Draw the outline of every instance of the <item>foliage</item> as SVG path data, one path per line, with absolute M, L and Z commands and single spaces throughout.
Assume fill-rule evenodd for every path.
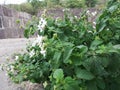
M 25 30 L 25 34 L 27 37 L 37 31 L 39 35 L 37 39 L 34 43 L 27 48 L 27 53 L 20 55 L 18 55 L 16 60 L 13 64 L 9 65 L 13 67 L 8 72 L 8 73 L 10 77 L 13 81 L 18 83 L 20 82 L 29 80 L 29 81 L 37 83 L 46 83 L 46 85 L 44 85 L 45 90 L 119 90 L 120 88 L 120 32 L 120 2 L 117 0 L 111 0 L 108 4 L 107 8 L 104 10 L 100 16 L 97 21 L 96 28 L 94 29 L 91 23 L 87 21 L 87 17 L 86 13 L 81 14 L 80 17 L 75 17 L 71 15 L 70 15 L 69 11 L 65 11 L 65 15 L 61 20 L 60 18 L 54 19 L 50 17 L 46 17 L 44 14 L 40 20 L 41 21 L 36 21 L 32 24 L 30 28 L 29 27 Z M 35 28 L 39 28 L 38 30 Z M 47 21 L 47 26 L 46 24 Z M 30 31 L 32 30 L 33 32 Z
M 97 2 L 97 0 L 85 0 L 86 5 L 89 7 L 95 7 L 95 6 Z
M 12 8 L 16 10 L 21 12 L 25 12 L 29 13 L 33 15 L 35 11 L 33 9 L 32 5 L 29 3 L 23 3 L 19 5 L 15 4 L 12 4 L 6 5 L 7 7 Z
M 26 0 L 32 5 L 34 12 L 33 14 L 36 14 L 40 8 L 44 6 L 44 2 L 39 0 Z
M 34 10 L 32 6 L 30 6 L 32 5 L 28 3 L 24 3 L 20 5 L 20 11 L 25 12 L 32 14 L 34 14 Z
M 83 0 L 67 0 L 65 1 L 61 1 L 62 6 L 69 8 L 78 8 L 85 7 L 85 1 Z
M 16 9 L 18 11 L 26 12 L 32 14 L 32 15 L 36 15 L 40 9 L 48 9 L 59 8 L 63 9 L 61 8 L 82 8 L 91 7 L 95 7 L 96 5 L 96 8 L 101 9 L 101 7 L 105 7 L 104 6 L 107 1 L 107 0 L 106 1 L 102 0 L 42 0 L 44 1 L 40 0 L 27 0 L 28 2 L 20 4 L 21 5 L 15 4 L 10 4 L 5 6 Z

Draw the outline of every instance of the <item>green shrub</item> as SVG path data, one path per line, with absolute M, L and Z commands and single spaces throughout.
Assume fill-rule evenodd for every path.
M 61 1 L 61 2 L 64 7 L 71 8 L 80 8 L 85 7 L 85 1 L 83 0 L 67 0 L 65 1 Z
M 33 8 L 30 3 L 23 3 L 19 5 L 20 9 L 19 7 L 20 10 L 18 11 L 26 12 L 31 14 L 35 13 L 34 12 Z
M 97 5 L 98 0 L 85 0 L 85 3 L 87 7 L 95 7 L 96 3 Z M 102 2 L 103 2 L 103 1 L 102 0 Z
M 108 5 L 106 9 L 104 10 L 100 16 L 97 21 L 96 28 L 94 29 L 91 23 L 87 21 L 87 17 L 86 13 L 82 14 L 81 14 L 80 18 L 70 15 L 68 11 L 65 11 L 65 13 L 64 18 L 60 19 L 61 18 L 54 19 L 49 17 L 45 17 L 44 14 L 38 23 L 38 21 L 31 23 L 29 27 L 25 30 L 25 36 L 27 37 L 37 31 L 38 33 L 38 37 L 27 49 L 28 52 L 24 54 L 16 56 L 16 60 L 17 59 L 14 63 L 10 65 L 10 69 L 8 73 L 10 77 L 13 81 L 18 83 L 24 81 L 28 81 L 28 80 L 34 83 L 42 83 L 44 86 L 45 90 L 119 90 L 120 88 L 120 32 L 120 2 L 116 0 L 111 0 Z

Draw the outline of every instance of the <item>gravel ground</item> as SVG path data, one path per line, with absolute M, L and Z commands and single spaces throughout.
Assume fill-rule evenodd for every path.
M 33 38 L 28 39 L 22 38 L 18 38 L 20 39 L 1 39 L 0 42 L 0 64 L 8 63 L 7 62 L 7 58 L 11 59 L 10 60 L 11 63 L 12 61 L 12 55 L 15 53 L 21 53 L 25 51 L 26 45 L 27 43 L 32 41 L 35 39 Z M 5 71 L 0 71 L 0 90 L 25 90 L 23 89 L 18 85 L 16 85 L 10 82 L 7 76 Z

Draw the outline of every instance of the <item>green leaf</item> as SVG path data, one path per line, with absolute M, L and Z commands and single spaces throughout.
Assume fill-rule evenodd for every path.
M 110 62 L 109 58 L 105 57 L 101 57 L 101 62 L 104 67 L 107 67 L 108 66 Z
M 76 65 L 77 66 L 81 65 L 83 63 L 81 57 L 76 55 L 77 56 L 73 55 L 71 57 L 72 64 Z
M 92 80 L 94 77 L 94 75 L 90 72 L 84 69 L 77 69 L 76 72 L 76 76 L 81 79 L 90 80 Z
M 117 5 L 116 5 L 114 5 L 110 7 L 109 10 L 112 14 L 118 7 Z
M 80 90 L 78 82 L 70 77 L 66 77 L 65 79 L 64 90 Z
M 96 82 L 97 82 L 97 86 L 103 90 L 105 89 L 105 82 L 101 79 L 97 79 Z
M 25 29 L 24 34 L 25 37 L 28 38 L 29 38 L 29 29 Z
M 103 43 L 103 41 L 99 40 L 94 40 L 91 44 L 90 49 L 94 50 L 98 47 L 97 46 Z
M 97 86 L 95 81 L 91 80 L 92 81 L 88 81 L 86 84 L 87 86 L 87 90 L 98 90 Z
M 59 33 L 63 33 L 60 29 L 56 29 L 55 27 L 48 27 L 50 32 Z
M 58 63 L 61 56 L 61 52 L 55 52 L 53 59 L 56 65 Z
M 94 51 L 98 54 L 106 53 L 108 50 L 106 49 L 107 47 L 103 45 L 102 45 L 98 47 L 98 50 Z M 107 50 L 107 51 L 106 52 L 106 50 Z
M 53 76 L 57 81 L 57 82 L 61 81 L 64 77 L 64 74 L 62 69 L 56 69 L 53 74 Z
M 88 51 L 88 47 L 84 45 L 78 45 L 80 46 L 76 46 L 79 50 L 80 48 L 80 53 L 84 54 L 85 53 Z
M 118 50 L 120 50 L 120 44 L 116 45 L 115 45 L 112 47 Z
M 106 26 L 106 23 L 104 23 L 100 26 L 102 27 L 99 27 L 99 32 L 103 31 Z
M 64 63 L 68 63 L 69 61 L 69 57 L 71 56 L 73 49 L 73 48 L 68 46 L 68 47 L 65 48 L 65 51 L 63 55 L 63 59 Z

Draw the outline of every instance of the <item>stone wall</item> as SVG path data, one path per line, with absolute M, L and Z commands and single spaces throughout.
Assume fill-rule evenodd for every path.
M 23 26 L 25 26 L 26 22 L 31 19 L 31 15 L 27 13 L 23 12 L 18 12 L 14 10 L 0 5 L 0 39 L 7 38 L 15 38 L 24 37 L 23 35 L 24 29 L 22 29 L 20 28 L 21 24 Z M 53 16 L 55 18 L 59 17 L 63 17 L 63 9 L 55 8 L 57 9 L 51 9 L 47 11 L 47 14 Z M 70 9 L 70 12 L 74 15 L 79 16 L 80 14 L 83 10 L 84 9 L 80 9 L 74 8 L 76 9 Z M 98 12 L 97 13 L 97 14 L 101 13 L 99 12 L 101 11 L 93 8 L 91 8 L 89 9 L 90 13 Z M 88 20 L 92 22 L 95 21 L 97 15 L 91 17 L 89 17 Z M 41 10 L 39 11 L 37 16 L 40 17 L 44 10 Z M 16 21 L 19 20 L 20 22 L 20 24 L 17 24 Z
M 55 18 L 59 17 L 63 17 L 64 12 L 62 11 L 65 9 L 57 8 L 55 9 L 53 9 L 47 10 L 47 15 L 53 16 Z M 95 13 L 93 12 L 97 12 L 98 13 L 94 16 L 89 17 L 88 20 L 92 22 L 95 21 L 97 14 L 98 14 L 102 11 L 95 8 L 90 8 L 88 9 L 90 14 Z M 85 9 L 73 8 L 75 9 L 70 9 L 70 12 L 74 15 L 79 17 L 81 12 L 85 11 L 83 10 Z M 45 10 L 41 10 L 39 11 L 37 16 L 40 17 L 44 11 Z
M 23 26 L 25 26 L 26 22 L 31 19 L 31 15 L 27 13 L 23 12 L 18 12 L 12 9 L 5 7 L 1 5 L 0 6 L 0 39 L 9 38 L 14 38 L 23 37 L 23 35 L 24 29 L 22 29 L 20 28 L 21 24 Z M 21 21 L 20 22 L 18 25 L 17 20 Z

